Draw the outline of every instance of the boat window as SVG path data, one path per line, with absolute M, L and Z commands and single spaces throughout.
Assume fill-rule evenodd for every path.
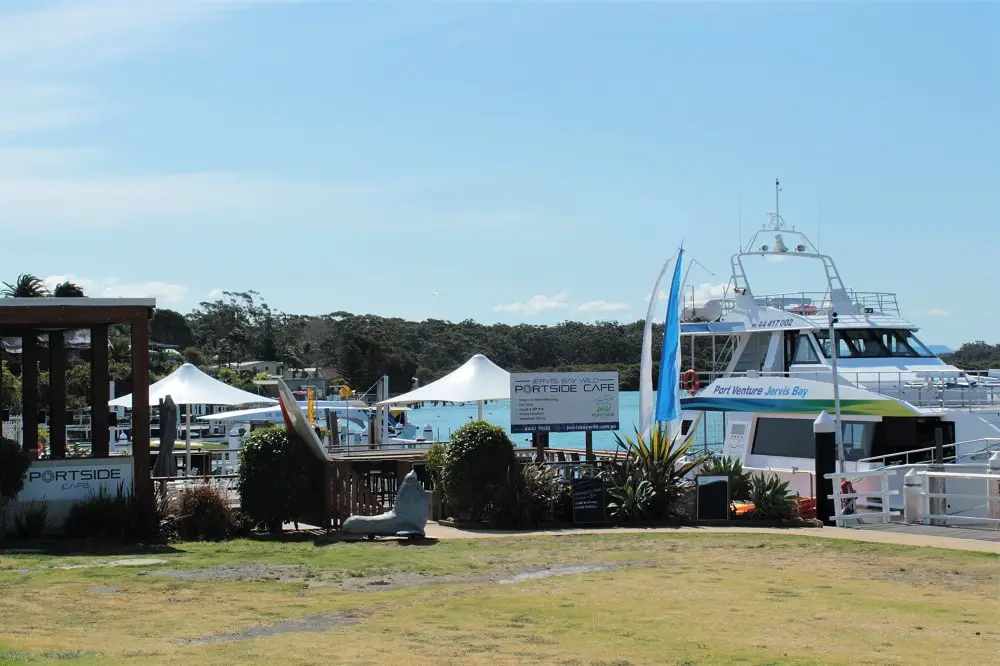
M 800 333 L 797 338 L 795 345 L 795 349 L 792 362 L 796 364 L 813 363 L 818 363 L 819 359 L 811 343 L 809 335 L 804 333 Z
M 931 357 L 935 356 L 909 331 L 886 329 L 837 329 L 838 358 L 881 358 L 904 357 Z M 814 333 L 825 357 L 830 358 L 829 331 L 824 329 Z
M 813 459 L 815 455 L 815 444 L 812 419 L 768 418 L 759 418 L 754 433 L 751 454 Z M 857 422 L 843 421 L 842 428 L 846 460 L 855 461 L 867 456 L 871 448 L 875 432 L 875 422 Z

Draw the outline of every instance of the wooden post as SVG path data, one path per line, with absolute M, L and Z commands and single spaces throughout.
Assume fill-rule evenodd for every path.
M 50 372 L 49 387 L 50 434 L 50 452 L 53 459 L 66 458 L 66 361 L 64 331 L 49 331 Z
M 91 453 L 93 458 L 107 458 L 109 454 L 109 429 L 108 420 L 110 393 L 109 358 L 108 345 L 108 324 L 91 326 L 91 349 L 92 353 L 91 366 Z
M 545 462 L 545 449 L 548 448 L 548 432 L 534 432 L 532 435 L 532 443 L 536 450 L 535 462 L 539 464 Z
M 132 400 L 132 440 L 134 487 L 136 497 L 141 501 L 153 501 L 150 468 L 150 454 L 149 445 L 150 435 L 149 378 L 149 316 L 131 321 L 132 371 L 133 396 Z M 106 421 L 107 407 L 107 400 L 103 406 Z M 104 386 L 106 391 L 109 385 L 106 379 Z
M 586 435 L 585 443 L 586 453 L 586 461 L 589 463 L 595 462 L 595 458 L 593 450 L 593 431 L 586 431 L 585 435 Z
M 38 388 L 37 330 L 26 330 L 22 335 L 22 447 L 29 455 L 31 459 L 37 459 L 39 393 Z

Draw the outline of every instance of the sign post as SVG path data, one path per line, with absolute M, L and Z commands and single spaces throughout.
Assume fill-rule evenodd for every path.
M 538 433 L 618 430 L 619 426 L 619 388 L 617 372 L 571 372 L 567 373 L 511 373 L 511 433 Z

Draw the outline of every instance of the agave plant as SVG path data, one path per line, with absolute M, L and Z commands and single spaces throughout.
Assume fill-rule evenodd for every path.
M 741 460 L 735 457 L 714 457 L 704 463 L 701 469 L 701 475 L 728 476 L 730 487 L 730 501 L 748 501 L 750 497 L 750 475 L 744 471 Z
M 20 274 L 13 284 L 9 283 L 3 283 L 4 288 L 3 293 L 6 297 L 23 298 L 44 297 L 49 295 L 49 291 L 42 279 L 32 274 Z
M 780 480 L 775 474 L 756 473 L 752 475 L 749 480 L 750 500 L 755 507 L 750 513 L 750 517 L 769 519 L 785 519 L 793 517 L 794 503 L 789 493 L 789 482 Z
M 612 489 L 625 486 L 629 478 L 633 478 L 633 485 L 637 487 L 641 481 L 647 481 L 652 489 L 648 510 L 648 516 L 658 520 L 672 515 L 674 506 L 688 484 L 687 478 L 690 473 L 704 464 L 708 457 L 704 454 L 691 455 L 691 440 L 681 442 L 670 437 L 665 427 L 659 424 L 644 437 L 636 428 L 635 437 L 615 434 L 619 453 L 604 474 Z
M 625 523 L 648 514 L 651 505 L 656 494 L 650 482 L 645 479 L 638 480 L 630 474 L 621 485 L 609 489 L 608 493 L 613 500 L 607 504 L 612 518 L 618 522 Z

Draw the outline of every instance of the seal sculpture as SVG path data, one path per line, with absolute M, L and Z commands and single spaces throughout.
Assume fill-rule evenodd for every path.
M 425 528 L 429 513 L 428 494 L 423 488 L 415 472 L 411 471 L 404 478 L 397 492 L 395 503 L 390 511 L 374 516 L 351 516 L 345 520 L 341 529 L 344 534 L 364 535 L 369 537 L 382 536 L 398 536 L 412 538 L 424 538 Z

